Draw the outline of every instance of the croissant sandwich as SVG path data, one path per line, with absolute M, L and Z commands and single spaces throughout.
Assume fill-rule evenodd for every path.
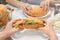
M 16 27 L 16 26 L 20 28 L 32 29 L 36 29 L 40 27 L 44 27 L 45 25 L 44 26 L 45 22 L 44 20 L 32 19 L 20 19 L 16 21 L 13 23 L 13 26 Z

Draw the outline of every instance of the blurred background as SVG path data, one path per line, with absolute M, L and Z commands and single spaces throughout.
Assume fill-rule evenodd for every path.
M 6 0 L 0 0 L 0 4 L 6 4 Z

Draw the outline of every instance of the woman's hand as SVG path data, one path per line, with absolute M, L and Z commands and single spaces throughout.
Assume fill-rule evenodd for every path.
M 30 4 L 26 3 L 21 6 L 22 10 L 26 13 L 30 13 L 30 12 L 32 8 Z
M 12 27 L 14 26 L 12 25 L 14 21 L 15 22 L 17 20 L 13 20 L 9 22 L 8 22 L 5 29 L 3 30 L 6 32 L 8 32 L 6 33 L 10 35 L 19 31 L 20 31 L 24 30 L 21 28 L 21 29 L 16 27 Z
M 0 40 L 4 40 L 13 34 L 19 31 L 20 31 L 24 30 L 21 28 L 13 27 L 13 22 L 17 21 L 15 20 L 8 22 L 5 28 L 1 33 L 0 31 Z
M 48 35 L 49 35 L 53 32 L 54 32 L 52 24 L 46 20 L 45 23 L 46 21 L 45 27 L 39 28 L 39 30 L 41 30 Z
M 43 9 L 49 8 L 50 2 L 49 0 L 44 0 L 46 1 L 42 1 L 40 4 L 40 7 Z
M 45 23 L 46 26 L 42 28 L 39 28 L 39 30 L 41 30 L 49 36 L 50 40 L 58 40 L 58 39 L 53 29 L 53 27 L 51 23 L 49 23 L 46 19 L 46 25 Z

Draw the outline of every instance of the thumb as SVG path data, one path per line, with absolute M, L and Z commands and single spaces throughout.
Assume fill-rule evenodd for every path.
M 20 28 L 16 26 L 17 27 L 15 27 L 11 30 L 15 33 L 16 32 L 18 32 L 23 30 L 23 28 Z
M 20 29 L 18 28 L 13 28 L 12 31 L 14 33 L 20 31 Z
M 19 28 L 14 28 L 9 31 L 10 33 L 11 34 L 15 34 L 13 33 L 19 32 Z

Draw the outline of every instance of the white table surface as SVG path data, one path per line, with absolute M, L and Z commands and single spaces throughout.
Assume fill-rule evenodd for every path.
M 40 31 L 32 30 L 26 30 L 28 31 L 24 31 L 16 33 L 12 36 L 13 40 L 48 40 L 48 38 L 45 34 Z M 23 13 L 21 9 L 14 7 L 13 7 L 9 5 L 6 5 L 12 8 L 13 9 L 15 10 L 12 12 L 12 19 L 25 18 L 27 17 L 23 14 Z M 53 17 L 55 15 L 51 14 L 50 17 Z M 51 12 L 54 13 L 54 11 Z M 59 38 L 59 40 L 60 40 L 60 39 Z

